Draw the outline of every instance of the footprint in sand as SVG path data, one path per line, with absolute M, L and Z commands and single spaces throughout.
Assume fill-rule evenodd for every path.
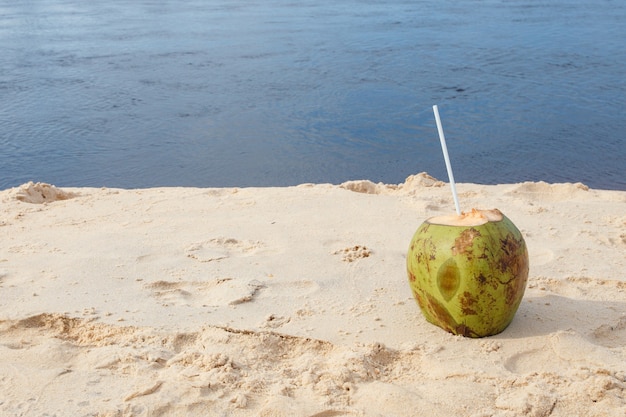
M 212 262 L 238 256 L 248 256 L 256 254 L 265 249 L 265 245 L 260 241 L 241 240 L 230 238 L 220 237 L 192 244 L 187 247 L 185 251 L 188 257 L 196 260 L 200 262 Z
M 626 345 L 626 315 L 623 316 L 614 323 L 610 324 L 604 324 L 595 329 L 592 335 L 592 341 L 595 343 L 608 348 L 619 348 Z
M 267 284 L 267 294 L 273 296 L 294 298 L 295 297 L 301 297 L 319 291 L 320 287 L 319 284 L 311 280 L 297 280 L 299 281 L 277 282 L 273 282 L 269 281 Z
M 504 362 L 504 365 L 506 369 L 513 373 L 520 374 L 526 374 L 534 372 L 549 372 L 552 365 L 556 370 L 558 367 L 558 357 L 552 348 L 545 346 L 547 347 L 528 350 L 513 355 Z
M 551 415 L 557 401 L 557 399 L 555 395 L 545 391 L 542 386 L 532 383 L 521 388 L 515 387 L 504 386 L 500 389 L 500 393 L 493 403 L 498 410 L 505 410 L 506 414 L 532 416 L 547 416 Z
M 248 282 L 231 278 L 223 278 L 206 282 L 200 281 L 158 281 L 154 283 L 146 285 L 146 288 L 152 291 L 152 295 L 164 304 L 210 307 L 217 307 L 241 304 L 247 302 L 252 301 L 255 296 L 265 285 L 256 280 L 248 281 Z

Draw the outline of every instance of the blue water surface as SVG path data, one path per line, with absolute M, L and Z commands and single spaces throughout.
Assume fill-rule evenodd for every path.
M 441 179 L 447 179 L 431 105 L 438 104 L 457 182 L 508 183 L 525 181 L 582 182 L 592 187 L 626 190 L 626 2 L 615 0 L 265 0 L 3 0 L 0 9 L 0 190 L 32 180 L 63 186 L 98 186 L 133 188 L 160 186 L 280 186 L 311 182 L 338 183 L 355 178 L 399 184 L 410 174 L 425 171 Z

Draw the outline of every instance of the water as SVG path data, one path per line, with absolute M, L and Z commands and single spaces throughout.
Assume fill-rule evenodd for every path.
M 0 190 L 32 180 L 63 186 L 98 186 L 133 188 L 159 186 L 280 186 L 311 182 L 339 182 L 363 178 L 390 183 L 401 183 L 408 175 L 422 171 L 447 179 L 431 105 L 439 105 L 457 182 L 491 183 L 528 181 L 581 182 L 593 187 L 626 190 L 626 46 L 626 2 L 615 0 L 303 0 L 134 0 L 81 1 L 77 0 L 1 0 L 0 13 Z

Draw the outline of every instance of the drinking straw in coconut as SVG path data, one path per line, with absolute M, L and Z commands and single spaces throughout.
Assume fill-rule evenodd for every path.
M 457 215 L 461 215 L 461 212 L 453 174 L 447 148 L 444 134 L 437 105 L 433 105 L 433 110 L 435 117 L 437 126 L 442 149 L 446 165 L 454 201 Z

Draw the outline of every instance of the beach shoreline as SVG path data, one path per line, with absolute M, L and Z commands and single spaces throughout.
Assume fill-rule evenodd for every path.
M 36 182 L 0 192 L 0 383 L 0 414 L 130 416 L 188 415 L 277 416 L 413 416 L 416 412 L 436 416 L 623 416 L 626 409 L 626 192 L 588 189 L 584 184 L 531 182 L 499 185 L 457 184 L 462 208 L 498 208 L 519 227 L 529 247 L 530 271 L 525 297 L 512 324 L 501 334 L 479 340 L 454 336 L 426 322 L 412 297 L 406 277 L 406 252 L 413 233 L 425 218 L 454 212 L 449 185 L 422 172 L 392 186 L 359 179 L 341 184 L 306 184 L 290 187 L 244 188 L 161 188 L 129 190 L 102 188 L 60 188 Z

